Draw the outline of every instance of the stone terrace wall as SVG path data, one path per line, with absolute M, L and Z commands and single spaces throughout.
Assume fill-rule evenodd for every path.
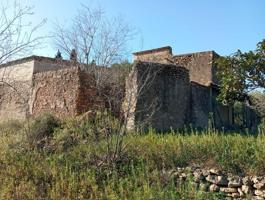
M 126 96 L 130 94 L 130 92 L 134 92 L 132 101 L 135 108 L 133 113 L 130 115 L 131 121 L 130 127 L 133 127 L 132 123 L 137 126 L 142 124 L 146 129 L 149 125 L 159 131 L 169 130 L 171 128 L 176 129 L 184 126 L 188 122 L 190 90 L 189 77 L 188 70 L 184 68 L 173 65 L 160 64 L 156 63 L 138 62 L 134 65 L 132 73 L 134 76 L 130 82 L 136 83 L 136 88 L 127 86 Z
M 200 190 L 206 192 L 213 192 L 220 193 L 228 199 L 261 199 L 259 200 L 265 199 L 265 176 L 252 176 L 234 175 L 230 173 L 226 173 L 219 170 L 215 168 L 203 168 L 192 166 L 193 167 L 179 168 L 173 170 L 165 171 L 163 175 L 164 179 L 174 179 L 176 186 L 179 187 L 183 184 L 188 182 L 188 180 L 195 190 Z

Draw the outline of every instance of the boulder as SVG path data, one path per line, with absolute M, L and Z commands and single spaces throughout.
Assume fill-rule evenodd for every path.
M 211 183 L 215 184 L 219 186 L 226 186 L 228 185 L 228 181 L 226 177 L 224 176 L 208 175 L 206 178 L 207 181 Z
M 253 184 L 253 182 L 249 176 L 247 176 L 243 178 L 242 181 L 243 185 L 250 186 L 254 185 Z
M 242 188 L 241 188 L 243 193 L 249 195 L 249 194 L 253 194 L 253 190 L 251 186 L 243 185 L 242 184 Z
M 212 175 L 221 175 L 222 174 L 220 170 L 212 168 L 212 169 L 209 170 L 209 173 Z
M 263 177 L 259 176 L 253 176 L 255 177 L 251 177 L 253 178 L 251 179 L 254 184 L 258 183 L 258 182 L 262 181 Z
M 210 175 L 210 172 L 208 170 L 202 169 L 202 172 L 203 176 L 208 177 L 206 176 Z
M 193 174 L 194 178 L 194 182 L 198 182 L 197 183 L 205 179 L 205 178 L 202 173 L 201 171 L 195 171 Z
M 238 187 L 238 192 L 240 195 L 240 197 L 244 197 L 245 195 L 240 187 L 239 189 Z
M 220 187 L 214 184 L 211 184 L 209 188 L 209 191 L 212 192 L 219 192 L 220 188 Z
M 220 190 L 220 192 L 227 193 L 237 193 L 238 192 L 237 188 L 233 188 L 221 187 Z

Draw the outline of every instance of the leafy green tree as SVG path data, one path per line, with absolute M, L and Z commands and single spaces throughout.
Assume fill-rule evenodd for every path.
M 217 76 L 220 81 L 220 91 L 219 100 L 224 104 L 228 105 L 232 105 L 237 100 L 241 101 L 245 99 L 248 93 L 254 90 L 259 89 L 265 89 L 265 39 L 257 44 L 257 48 L 253 51 L 246 52 L 244 53 L 239 50 L 235 53 L 230 56 L 222 57 L 218 58 L 216 62 L 217 64 Z

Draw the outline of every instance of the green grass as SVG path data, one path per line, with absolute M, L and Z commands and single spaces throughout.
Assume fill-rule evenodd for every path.
M 143 134 L 131 133 L 124 137 L 122 153 L 113 159 L 115 136 L 104 137 L 100 121 L 96 126 L 98 134 L 96 140 L 92 133 L 95 128 L 95 124 L 81 122 L 78 118 L 56 123 L 46 116 L 42 119 L 22 124 L 17 122 L 1 125 L 0 140 L 0 199 L 133 199 L 223 199 L 220 195 L 198 191 L 188 183 L 176 189 L 176 183 L 173 177 L 163 175 L 162 171 L 195 164 L 199 164 L 205 167 L 217 167 L 228 172 L 251 174 L 265 174 L 265 135 L 243 135 L 235 133 L 228 134 L 208 131 L 200 133 L 195 131 L 189 134 L 183 134 L 176 132 L 158 134 L 153 131 Z M 40 137 L 40 132 L 35 130 L 41 130 L 42 134 Z M 111 129 L 114 134 L 115 129 Z

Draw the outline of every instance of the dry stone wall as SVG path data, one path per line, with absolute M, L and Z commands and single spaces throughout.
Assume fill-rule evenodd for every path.
M 222 194 L 226 197 L 230 199 L 261 199 L 259 200 L 265 199 L 265 176 L 244 176 L 234 175 L 230 173 L 225 173 L 219 170 L 214 168 L 210 168 L 206 169 L 194 166 L 190 167 L 178 168 L 174 170 L 164 171 L 164 179 L 174 179 L 177 186 L 178 187 L 186 183 L 192 184 L 195 189 L 200 190 L 207 192 L 217 192 Z

